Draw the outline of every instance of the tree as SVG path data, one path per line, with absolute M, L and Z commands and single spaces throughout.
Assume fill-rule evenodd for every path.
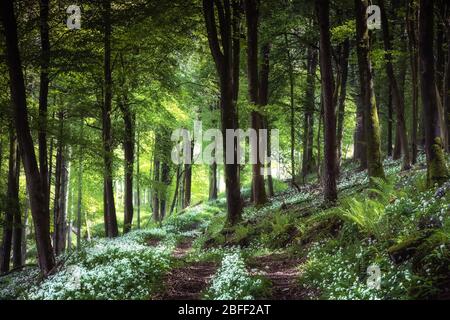
M 0 259 L 0 274 L 5 273 L 9 271 L 12 245 L 13 231 L 13 227 L 15 223 L 20 223 L 19 189 L 19 184 L 20 158 L 18 151 L 17 138 L 13 128 L 11 126 L 10 133 L 10 147 L 8 176 L 7 199 L 6 214 L 3 229 L 3 235 Z M 17 261 L 15 261 L 14 265 L 17 265 Z M 17 217 L 19 217 L 19 221 L 17 221 Z
M 259 110 L 260 108 L 260 96 L 258 72 L 258 54 L 259 50 L 258 43 L 259 6 L 259 0 L 244 0 L 247 25 L 247 58 L 248 80 L 249 100 L 254 109 L 251 113 L 251 126 L 256 132 L 259 142 L 260 130 L 263 129 L 263 119 Z M 259 154 L 259 144 L 257 143 L 252 152 L 256 153 L 256 162 L 252 166 L 252 186 L 253 198 L 255 205 L 262 205 L 267 202 L 267 198 L 265 190 L 264 176 L 261 172 L 263 168 Z
M 103 8 L 102 8 L 104 28 L 104 79 L 102 117 L 103 156 L 104 160 L 104 203 L 105 231 L 106 235 L 111 238 L 118 236 L 118 230 L 115 205 L 114 200 L 113 181 L 112 172 L 113 146 L 111 122 L 112 102 L 112 81 L 111 58 L 111 0 L 103 0 Z
M 436 183 L 441 184 L 448 178 L 448 171 L 444 157 L 439 120 L 436 91 L 434 63 L 433 46 L 434 24 L 434 17 L 433 13 L 434 7 L 434 0 L 420 0 L 419 19 L 419 47 L 421 86 L 421 93 L 425 126 L 425 147 L 427 158 L 427 180 L 430 187 Z
M 317 49 L 308 46 L 307 53 L 307 73 L 305 98 L 304 117 L 303 149 L 302 170 L 302 179 L 305 183 L 307 174 L 313 172 L 315 166 L 313 156 L 314 130 L 315 97 L 316 87 L 316 74 L 318 59 Z
M 350 39 L 345 39 L 342 45 L 342 50 L 340 58 L 340 65 L 339 67 L 340 71 L 340 75 L 339 96 L 337 110 L 337 141 L 338 163 L 340 163 L 342 156 L 342 144 L 344 124 L 345 108 L 345 103 L 347 91 L 348 67 L 348 63 L 350 52 Z
M 46 192 L 45 187 L 41 180 L 41 176 L 38 167 L 36 157 L 34 153 L 34 146 L 30 131 L 26 98 L 26 93 L 21 62 L 20 54 L 18 46 L 17 25 L 14 13 L 13 0 L 6 0 L 1 2 L 0 8 L 2 21 L 5 34 L 7 63 L 9 72 L 11 97 L 13 102 L 16 132 L 18 137 L 20 152 L 25 172 L 30 199 L 30 203 L 35 229 L 35 233 L 38 255 L 39 265 L 42 272 L 46 274 L 52 271 L 55 265 L 55 259 L 53 254 L 53 250 L 50 238 L 50 219 L 45 197 Z
M 236 107 L 236 99 L 238 91 L 239 53 L 240 48 L 238 44 L 239 34 L 238 28 L 240 19 L 240 13 L 239 2 L 235 0 L 221 0 L 217 1 L 211 0 L 203 0 L 203 11 L 210 49 L 215 63 L 217 73 L 219 78 L 220 92 L 221 119 L 222 131 L 225 137 L 227 129 L 234 130 L 238 128 L 238 123 Z M 239 166 L 236 160 L 234 163 L 225 163 L 225 179 L 227 202 L 227 222 L 232 225 L 236 224 L 241 218 L 242 208 L 243 204 L 240 192 L 240 187 Z M 232 152 L 235 158 L 237 147 L 237 143 L 235 138 L 233 138 L 233 149 L 224 151 L 225 158 L 228 151 Z M 215 8 L 216 7 L 218 15 L 220 32 L 220 43 L 217 31 Z
M 334 203 L 337 199 L 337 185 L 336 181 L 337 177 L 336 128 L 336 119 L 334 99 L 333 98 L 334 84 L 332 64 L 332 53 L 330 35 L 329 8 L 329 0 L 316 0 L 316 13 L 319 25 L 320 33 L 320 65 L 322 88 L 322 92 L 324 108 L 324 171 L 323 180 L 325 201 Z
M 400 89 L 396 78 L 394 72 L 392 61 L 392 55 L 391 53 L 392 49 L 391 38 L 389 30 L 389 24 L 385 7 L 384 0 L 380 0 L 379 4 L 381 12 L 381 18 L 383 33 L 383 38 L 385 53 L 386 67 L 386 71 L 388 78 L 394 104 L 396 108 L 398 135 L 399 138 L 403 156 L 403 164 L 402 166 L 403 170 L 408 170 L 411 166 L 410 154 L 405 117 L 405 108 L 403 95 L 400 93 Z
M 381 142 L 377 106 L 374 91 L 372 68 L 370 58 L 370 49 L 369 32 L 367 26 L 366 12 L 368 4 L 366 0 L 355 0 L 356 20 L 357 46 L 357 50 L 359 73 L 359 77 L 361 97 L 361 106 L 363 109 L 363 119 L 365 130 L 366 153 L 367 157 L 368 173 L 369 177 L 385 178 L 381 157 Z
M 135 135 L 134 130 L 134 116 L 131 111 L 128 102 L 128 100 L 125 95 L 119 105 L 121 109 L 124 123 L 124 139 L 123 146 L 124 152 L 125 186 L 124 209 L 124 226 L 123 232 L 126 233 L 130 231 L 132 225 L 134 209 L 133 206 L 133 178 L 134 156 Z
M 50 192 L 49 194 L 50 187 L 47 150 L 47 123 L 48 101 L 49 84 L 50 50 L 50 44 L 48 20 L 49 12 L 49 0 L 40 0 L 40 34 L 41 42 L 40 65 L 40 78 L 39 101 L 39 132 L 38 136 L 39 152 L 39 167 L 41 176 L 41 180 L 45 191 L 46 208 L 49 208 L 50 198 Z

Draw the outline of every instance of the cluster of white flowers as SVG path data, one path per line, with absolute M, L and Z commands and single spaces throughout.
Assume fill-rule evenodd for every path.
M 305 286 L 320 290 L 322 297 L 334 300 L 358 300 L 401 299 L 406 295 L 407 289 L 407 285 L 411 279 L 411 273 L 407 265 L 398 266 L 394 266 L 387 256 L 383 255 L 377 257 L 376 261 L 367 261 L 368 246 L 360 246 L 351 256 L 350 252 L 342 248 L 337 248 L 333 253 L 320 244 L 314 244 L 308 254 L 308 260 L 302 267 L 302 278 Z M 374 263 L 381 268 L 381 285 L 380 290 L 367 285 L 367 267 Z
M 92 244 L 68 259 L 68 263 L 63 269 L 48 278 L 37 286 L 31 288 L 25 296 L 26 299 L 62 300 L 73 299 L 99 299 L 103 300 L 110 299 L 145 299 L 151 296 L 153 287 L 161 282 L 162 275 L 170 268 L 171 254 L 175 244 L 172 239 L 166 241 L 155 247 L 151 247 L 141 244 L 149 234 L 154 234 L 154 230 L 150 231 L 137 231 L 116 239 L 103 239 L 95 240 Z
M 218 300 L 237 300 L 241 299 L 245 300 L 249 300 L 254 298 L 253 294 L 259 290 L 262 285 L 262 281 L 251 276 L 246 269 L 244 261 L 239 250 L 235 250 L 234 252 L 224 255 L 221 266 L 214 276 L 210 287 L 207 294 L 207 298 Z

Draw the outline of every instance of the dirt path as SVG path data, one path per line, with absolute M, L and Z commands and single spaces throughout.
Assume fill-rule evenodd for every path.
M 197 300 L 201 299 L 201 295 L 208 286 L 209 281 L 216 271 L 217 269 L 217 264 L 210 262 L 194 262 L 189 264 L 184 263 L 179 267 L 173 269 L 164 277 L 164 289 L 162 293 L 154 297 L 155 300 Z M 179 243 L 172 256 L 182 261 L 192 247 L 192 239 L 187 239 Z
M 299 275 L 298 266 L 302 263 L 302 259 L 298 258 L 292 258 L 285 254 L 275 254 L 267 256 L 257 257 L 248 262 L 248 266 L 252 273 L 256 273 L 261 274 L 269 279 L 272 283 L 272 295 L 269 299 L 280 300 L 302 300 L 308 298 L 308 293 L 305 289 L 301 288 L 298 282 Z

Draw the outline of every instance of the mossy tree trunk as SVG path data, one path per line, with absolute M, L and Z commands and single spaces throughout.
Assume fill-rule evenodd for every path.
M 370 47 L 369 32 L 367 26 L 366 15 L 366 11 L 368 4 L 368 0 L 355 0 L 356 18 L 357 48 L 358 64 L 360 77 L 361 95 L 364 119 L 366 142 L 366 146 L 368 173 L 370 178 L 375 177 L 384 178 L 385 176 L 381 156 L 381 144 L 379 123 L 378 114 L 373 81 L 372 68 L 370 58 Z
M 419 11 L 419 48 L 422 104 L 424 111 L 425 147 L 427 158 L 427 180 L 429 186 L 443 183 L 448 177 L 448 171 L 445 160 L 442 142 L 436 92 L 434 62 L 433 46 L 434 22 L 434 0 L 421 0 Z

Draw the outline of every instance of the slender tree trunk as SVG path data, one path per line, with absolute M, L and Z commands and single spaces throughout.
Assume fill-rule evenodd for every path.
M 251 126 L 256 132 L 259 142 L 260 130 L 263 129 L 262 120 L 262 116 L 260 112 L 259 93 L 258 64 L 258 35 L 259 13 L 259 0 L 244 0 L 247 25 L 247 66 L 249 97 L 249 102 L 253 105 L 254 109 L 251 113 Z M 251 146 L 251 153 L 256 154 L 255 162 L 252 166 L 252 184 L 253 198 L 255 205 L 262 205 L 267 202 L 267 197 L 265 192 L 264 179 L 262 172 L 263 167 L 259 155 L 259 145 L 257 142 L 256 146 Z
M 268 105 L 269 99 L 269 84 L 270 62 L 270 57 L 271 45 L 268 41 L 262 45 L 261 50 L 261 62 L 259 78 L 259 102 L 261 107 L 263 108 Z M 269 198 L 274 196 L 273 182 L 271 168 L 271 161 L 268 161 L 265 165 L 268 171 L 267 176 L 268 194 Z M 271 157 L 270 133 L 270 129 L 268 117 L 264 115 L 263 120 L 263 128 L 267 130 L 267 153 L 268 157 Z
M 387 130 L 388 135 L 387 140 L 387 154 L 390 158 L 393 154 L 393 147 L 392 149 L 393 143 L 393 117 L 392 96 L 392 90 L 391 86 L 389 86 L 388 91 L 389 91 L 388 96 L 388 126 Z
M 49 0 L 40 0 L 40 34 L 41 42 L 40 65 L 40 81 L 39 104 L 39 131 L 38 135 L 39 153 L 39 170 L 40 168 L 41 179 L 44 190 L 49 190 L 48 185 L 49 176 L 48 169 L 47 146 L 47 118 L 48 102 L 49 80 L 50 52 L 49 27 L 48 25 L 49 7 Z M 50 198 L 50 194 L 46 192 L 44 195 L 46 201 L 45 206 L 49 208 Z
M 338 161 L 340 165 L 342 157 L 342 144 L 344 124 L 345 108 L 345 103 L 347 91 L 348 67 L 348 62 L 350 51 L 350 40 L 346 39 L 343 44 L 342 49 L 342 54 L 340 58 L 340 63 L 341 79 L 339 97 L 337 110 L 338 114 L 337 119 L 337 141 Z
M 230 7 L 230 0 L 203 0 L 203 10 L 210 49 L 215 62 L 217 74 L 219 75 L 222 130 L 225 137 L 228 129 L 235 130 L 238 126 L 236 102 L 238 96 L 239 62 L 239 52 L 240 48 L 238 38 L 238 29 L 240 18 L 238 1 L 231 0 L 232 4 Z M 225 180 L 227 199 L 227 223 L 233 225 L 241 220 L 242 209 L 243 203 L 240 192 L 240 186 L 239 165 L 236 160 L 237 140 L 233 138 L 233 149 L 227 151 L 233 153 L 235 159 L 234 163 L 226 163 L 226 149 L 224 153 L 225 163 Z M 218 16 L 220 28 L 220 43 L 219 41 L 215 13 L 215 7 L 217 7 Z
M 17 138 L 13 128 L 11 126 L 10 133 L 10 147 L 9 164 L 8 175 L 7 198 L 7 203 L 5 215 L 5 219 L 3 229 L 3 235 L 0 260 L 1 260 L 0 269 L 0 273 L 5 273 L 9 271 L 10 265 L 13 231 L 14 220 L 19 216 L 20 221 L 19 191 L 19 178 L 20 164 L 19 166 L 20 157 L 18 153 L 18 149 Z M 15 260 L 14 262 L 15 266 L 17 263 Z
M 184 189 L 184 194 L 183 209 L 189 207 L 191 204 L 191 199 L 192 179 L 192 169 L 193 151 L 193 147 L 194 145 L 192 141 L 191 150 L 191 163 L 186 163 L 184 166 L 184 173 L 185 171 L 184 180 L 184 186 L 183 191 Z
M 442 147 L 441 133 L 440 128 L 436 93 L 433 50 L 434 18 L 434 0 L 420 0 L 419 19 L 419 52 L 420 60 L 421 90 L 422 102 L 424 110 L 425 130 L 425 146 L 427 157 L 427 179 L 430 186 L 436 183 L 440 184 L 447 180 L 448 176 L 448 172 Z
M 153 218 L 155 222 L 159 222 L 160 220 L 159 212 L 160 212 L 159 208 L 160 200 L 160 161 L 156 151 L 155 150 L 153 170 L 154 171 L 153 192 Z M 156 144 L 155 147 L 156 148 L 159 144 Z
M 82 213 L 82 194 L 83 176 L 82 178 L 83 170 L 83 153 L 80 146 L 79 155 L 78 180 L 78 186 L 77 207 L 77 227 L 76 225 L 77 231 L 76 237 L 77 239 L 77 249 L 78 251 L 81 247 L 81 243 Z M 83 131 L 83 127 L 82 125 L 81 132 Z
M 381 151 L 380 132 L 377 108 L 373 82 L 372 70 L 370 58 L 370 48 L 369 33 L 367 27 L 366 18 L 367 0 L 355 0 L 356 16 L 357 47 L 358 63 L 360 76 L 360 80 L 362 103 L 364 109 L 365 129 L 366 134 L 368 173 L 370 177 L 378 177 L 385 178 L 381 157 Z
M 291 172 L 291 176 L 292 186 L 295 182 L 295 111 L 294 88 L 295 84 L 294 79 L 292 63 L 291 55 L 289 49 L 288 39 L 287 34 L 284 34 L 284 37 L 286 49 L 288 64 L 289 81 L 290 95 L 290 137 L 291 141 L 290 142 Z
M 66 215 L 67 211 L 67 197 L 69 173 L 69 152 L 68 147 L 64 146 L 64 142 L 62 135 L 64 117 L 62 114 L 60 119 L 61 123 L 60 130 L 60 135 L 58 143 L 57 160 L 57 165 L 55 181 L 55 194 L 54 217 L 54 246 L 56 255 L 60 255 L 65 251 L 66 241 L 67 217 Z
M 124 123 L 124 142 L 123 144 L 125 160 L 124 158 L 125 185 L 124 208 L 124 221 L 123 232 L 126 233 L 131 230 L 132 223 L 134 210 L 133 205 L 133 177 L 134 155 L 134 147 L 135 141 L 134 135 L 133 116 L 131 112 L 126 98 L 124 98 L 121 104 L 122 111 Z
M 365 125 L 364 109 L 363 107 L 362 98 L 359 93 L 356 97 L 356 105 L 357 109 L 356 114 L 356 122 L 354 138 L 354 160 L 358 161 L 360 166 L 360 170 L 364 170 L 367 169 L 367 159 Z
M 336 121 L 335 106 L 333 96 L 334 84 L 332 62 L 332 58 L 330 34 L 329 11 L 329 0 L 316 0 L 316 12 L 320 28 L 320 63 L 322 90 L 324 109 L 324 173 L 323 177 L 324 193 L 324 199 L 328 202 L 335 202 L 337 199 L 337 176 Z
M 136 133 L 137 134 L 136 149 L 137 147 L 136 160 L 136 176 L 137 182 L 136 180 L 137 198 L 137 228 L 140 229 L 141 227 L 141 201 L 140 180 L 140 137 L 138 129 Z M 137 130 L 137 125 L 136 128 Z
M 305 184 L 307 174 L 312 172 L 314 168 L 313 152 L 314 132 L 314 122 L 315 100 L 316 75 L 317 63 L 318 61 L 317 56 L 317 50 L 313 48 L 307 48 L 307 68 L 306 89 L 305 96 L 304 119 L 303 151 L 302 168 L 302 180 Z
M 16 130 L 18 137 L 20 152 L 23 163 L 27 181 L 27 186 L 29 191 L 31 208 L 35 227 L 35 233 L 40 269 L 45 274 L 49 273 L 53 268 L 55 263 L 50 237 L 49 212 L 45 197 L 46 191 L 45 186 L 42 182 L 35 155 L 33 141 L 31 137 L 26 100 L 26 93 L 18 44 L 17 29 L 17 25 L 14 13 L 13 0 L 2 0 L 0 6 L 0 13 L 2 20 L 5 35 L 7 63 L 9 71 L 11 95 L 14 107 L 14 113 Z
M 104 161 L 104 194 L 105 226 L 106 236 L 112 238 L 118 236 L 118 230 L 115 205 L 114 200 L 113 179 L 112 174 L 113 147 L 111 121 L 112 88 L 111 53 L 111 0 L 103 0 L 103 12 L 104 34 L 104 94 L 102 114 L 103 123 L 102 130 Z
M 168 197 L 168 188 L 170 185 L 170 167 L 168 163 L 167 162 L 167 157 L 162 165 L 161 174 L 161 180 L 164 186 L 164 193 L 161 198 L 160 209 L 160 219 L 161 221 L 165 218 L 166 214 L 166 205 Z
M 447 62 L 445 70 L 444 85 L 444 108 L 446 117 L 447 131 L 448 135 L 447 140 L 447 152 L 449 152 L 450 154 L 450 26 L 448 26 L 447 31 Z M 450 5 L 447 4 L 448 11 L 450 11 Z
M 403 96 L 400 91 L 399 85 L 395 76 L 394 71 L 391 52 L 392 50 L 391 38 L 389 28 L 389 24 L 384 4 L 384 0 L 380 0 L 379 3 L 381 14 L 384 47 L 385 51 L 386 71 L 391 89 L 393 102 L 396 108 L 398 135 L 399 138 L 403 156 L 403 164 L 402 166 L 403 170 L 408 170 L 411 166 L 410 156 L 405 117 L 405 108 Z
M 24 213 L 23 226 L 22 235 L 21 246 L 22 244 L 21 253 L 22 254 L 21 261 L 21 265 L 23 265 L 26 263 L 27 251 L 27 243 L 28 223 L 29 203 L 28 194 L 26 194 L 25 203 Z
M 419 82 L 418 77 L 419 61 L 417 45 L 417 21 L 418 19 L 417 12 L 414 0 L 410 0 L 408 4 L 407 17 L 407 22 L 408 42 L 410 58 L 411 77 L 412 87 L 412 132 L 411 136 L 412 162 L 414 165 L 417 161 L 418 149 L 418 129 L 419 107 Z
M 172 214 L 174 212 L 178 197 L 179 191 L 180 179 L 182 174 L 180 165 L 177 166 L 176 176 L 175 191 L 171 206 L 169 215 L 170 214 Z M 211 189 L 211 184 L 210 187 Z

